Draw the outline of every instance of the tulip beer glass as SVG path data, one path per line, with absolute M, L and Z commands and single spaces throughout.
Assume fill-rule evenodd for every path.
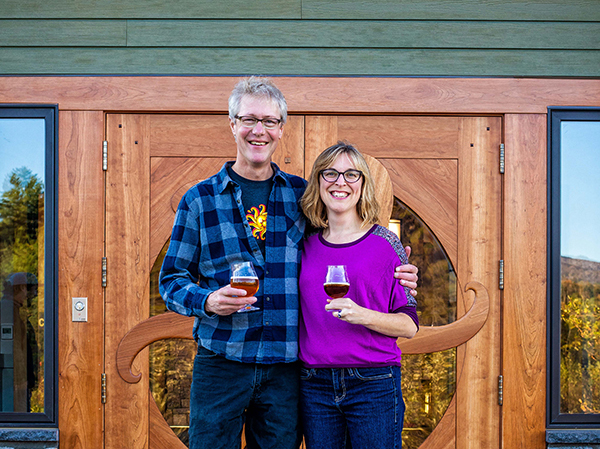
M 329 265 L 327 268 L 327 273 L 324 285 L 324 289 L 328 296 L 332 298 L 340 298 L 345 296 L 349 289 L 349 283 L 345 265 Z
M 231 287 L 242 289 L 246 291 L 246 296 L 251 296 L 255 295 L 259 287 L 259 280 L 254 268 L 252 262 L 240 262 L 231 264 L 231 274 L 230 283 Z M 237 311 L 240 312 L 248 312 L 260 309 L 249 304 Z

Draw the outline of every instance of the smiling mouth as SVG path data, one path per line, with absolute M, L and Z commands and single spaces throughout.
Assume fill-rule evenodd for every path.
M 252 145 L 259 146 L 263 146 L 267 145 L 267 142 L 250 141 L 248 142 Z
M 332 191 L 331 194 L 334 198 L 345 198 L 349 196 L 350 194 L 346 192 Z

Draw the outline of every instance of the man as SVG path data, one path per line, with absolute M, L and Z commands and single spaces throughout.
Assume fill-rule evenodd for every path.
M 306 224 L 298 204 L 305 188 L 304 179 L 280 171 L 270 160 L 282 136 L 287 116 L 287 106 L 284 96 L 268 79 L 251 77 L 238 82 L 229 98 L 229 121 L 237 147 L 236 161 L 228 163 L 215 175 L 191 188 L 184 196 L 177 211 L 170 244 L 160 274 L 160 291 L 169 309 L 196 318 L 193 335 L 198 344 L 190 397 L 190 449 L 239 448 L 242 426 L 246 424 L 247 448 L 297 449 L 302 438 L 298 422 L 298 278 L 301 244 Z M 261 285 L 255 296 L 245 297 L 245 291 L 229 286 L 230 263 L 253 261 Z M 410 288 L 416 288 L 416 267 L 409 265 L 400 267 L 397 276 Z M 239 310 L 250 304 L 258 307 L 259 311 L 243 312 Z

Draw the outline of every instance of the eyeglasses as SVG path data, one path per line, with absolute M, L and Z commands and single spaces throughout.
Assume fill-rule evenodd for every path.
M 333 183 L 338 180 L 341 174 L 347 183 L 354 183 L 360 180 L 363 174 L 361 171 L 353 169 L 346 170 L 345 172 L 340 172 L 335 169 L 329 169 L 321 170 L 320 173 L 322 177 L 325 181 Z
M 238 119 L 243 127 L 252 129 L 256 126 L 258 122 L 261 122 L 264 128 L 269 130 L 277 128 L 282 121 L 281 119 L 274 118 L 268 117 L 260 119 L 255 117 L 249 116 L 240 116 L 236 115 L 235 118 Z

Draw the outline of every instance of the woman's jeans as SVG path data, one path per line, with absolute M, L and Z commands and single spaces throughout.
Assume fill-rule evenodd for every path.
M 390 449 L 401 448 L 402 444 L 401 438 L 405 407 L 401 391 L 401 369 L 397 366 L 371 368 L 326 368 L 311 369 L 301 368 L 300 383 L 300 406 L 306 444 L 308 449 L 342 449 L 347 446 L 353 449 Z
M 228 360 L 199 346 L 194 364 L 190 400 L 190 426 L 189 433 L 190 449 L 240 449 L 242 425 L 246 424 L 245 434 L 248 449 L 298 449 L 301 439 L 298 418 L 298 363 L 265 365 L 242 363 Z

